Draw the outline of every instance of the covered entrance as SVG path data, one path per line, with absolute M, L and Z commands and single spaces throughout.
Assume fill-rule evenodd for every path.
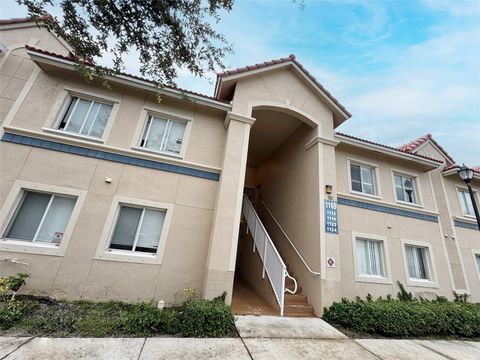
M 232 309 L 235 314 L 272 315 L 303 317 L 314 317 L 314 307 L 309 301 L 308 292 L 320 291 L 319 282 L 309 270 L 308 261 L 318 260 L 320 254 L 319 243 L 318 156 L 317 152 L 307 150 L 304 145 L 317 134 L 317 128 L 288 113 L 272 108 L 258 108 L 251 113 L 256 120 L 250 131 L 244 194 L 239 234 L 232 303 Z M 304 282 L 310 289 L 303 290 Z M 302 254 L 308 254 L 307 259 Z

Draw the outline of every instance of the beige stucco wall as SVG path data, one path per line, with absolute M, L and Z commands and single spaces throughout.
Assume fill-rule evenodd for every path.
M 480 254 L 480 233 L 478 230 L 468 229 L 457 226 L 452 226 L 450 234 L 446 234 L 450 241 L 456 244 L 459 254 L 459 260 L 468 291 L 473 301 L 480 301 L 480 272 L 475 261 L 475 254 Z M 456 174 L 443 177 L 443 182 L 447 201 L 451 216 L 451 221 L 457 220 L 465 223 L 476 224 L 474 217 L 465 216 L 462 212 L 457 193 L 458 189 L 466 189 L 465 184 L 460 180 Z M 474 179 L 471 183 L 478 207 L 480 198 L 478 195 L 480 191 L 480 180 Z
M 432 158 L 439 160 L 443 162 L 447 161 L 447 157 L 434 145 L 429 141 L 415 150 L 415 153 Z
M 378 200 L 384 203 L 400 205 L 396 202 L 393 176 L 393 172 L 396 172 L 413 176 L 417 178 L 417 187 L 420 200 L 419 207 L 406 205 L 404 208 L 416 209 L 436 212 L 436 206 L 433 197 L 433 191 L 430 182 L 428 173 L 415 163 L 402 160 L 393 159 L 383 154 L 357 148 L 343 144 L 339 144 L 335 150 L 336 154 L 337 182 L 337 193 L 353 195 L 350 190 L 349 175 L 349 160 L 356 162 L 363 163 L 376 167 L 378 196 L 377 198 L 368 198 L 372 200 Z
M 452 221 L 456 218 L 474 223 L 473 218 L 467 219 L 462 216 L 455 186 L 461 185 L 459 181 L 442 176 L 439 169 L 427 170 L 412 162 L 407 162 L 390 158 L 384 155 L 341 144 L 336 147 L 337 178 L 338 196 L 369 203 L 418 212 L 438 217 L 438 223 L 415 219 L 341 205 L 339 207 L 339 215 L 341 254 L 339 265 L 342 270 L 342 292 L 346 297 L 365 296 L 368 292 L 375 296 L 394 294 L 398 291 L 395 282 L 399 279 L 412 293 L 424 296 L 436 294 L 453 298 L 453 291 L 461 293 L 467 291 L 475 301 L 480 295 L 478 284 L 478 273 L 474 263 L 472 251 L 480 239 L 478 231 L 454 226 Z M 390 265 L 387 271 L 388 280 L 386 284 L 360 281 L 355 277 L 353 237 L 355 233 L 363 236 L 383 239 L 388 245 L 387 259 Z M 430 244 L 432 257 L 436 273 L 435 286 L 425 287 L 410 283 L 406 273 L 402 242 L 411 240 Z M 351 192 L 348 175 L 348 159 L 376 166 L 377 186 L 379 190 L 379 197 L 365 196 Z M 398 171 L 417 176 L 417 184 L 421 194 L 421 207 L 398 204 L 395 200 L 392 171 Z M 428 153 L 439 158 L 432 147 Z
M 160 103 L 155 98 L 154 94 L 131 89 L 131 88 L 111 84 L 112 89 L 108 90 L 97 84 L 83 82 L 76 73 L 55 73 L 42 71 L 37 77 L 20 108 L 13 118 L 9 125 L 47 134 L 43 129 L 53 128 L 62 110 L 71 90 L 99 98 L 112 99 L 116 101 L 103 138 L 106 146 L 132 151 L 131 146 L 137 146 L 147 117 L 147 112 L 155 112 L 172 114 L 191 123 L 191 129 L 186 140 L 184 161 L 206 166 L 219 168 L 223 159 L 223 149 L 225 141 L 224 113 L 204 108 L 189 102 L 163 97 Z
M 328 275 L 325 266 L 326 250 L 336 251 L 336 236 L 326 236 L 323 230 L 324 225 L 322 215 L 325 178 L 331 185 L 335 183 L 335 162 L 333 146 L 315 141 L 317 139 L 333 139 L 333 113 L 318 93 L 297 73 L 291 69 L 281 69 L 238 80 L 235 90 L 232 111 L 254 117 L 256 109 L 269 110 L 274 118 L 276 112 L 286 113 L 304 123 L 280 146 L 272 157 L 254 170 L 247 169 L 246 184 L 251 187 L 253 175 L 256 185 L 262 183 L 260 193 L 309 265 L 316 272 L 322 271 L 324 280 L 311 274 L 261 206 L 257 207 L 264 220 L 271 237 L 278 246 L 284 260 L 315 308 L 317 314 L 321 313 L 324 294 L 331 293 L 332 298 L 339 299 L 340 289 L 333 284 L 339 284 L 339 269 L 332 269 Z M 269 141 L 267 137 L 276 135 L 273 130 L 271 135 L 267 133 L 264 141 Z M 325 281 L 329 275 L 331 282 Z
M 324 307 L 343 297 L 396 294 L 398 279 L 417 295 L 428 296 L 435 294 L 451 297 L 452 290 L 465 290 L 475 299 L 480 299 L 480 278 L 475 266 L 473 254 L 480 248 L 478 231 L 454 226 L 454 219 L 474 223 L 462 215 L 456 195 L 458 181 L 424 165 L 341 143 L 335 146 L 332 110 L 311 84 L 294 71 L 284 68 L 241 78 L 237 81 L 231 112 L 217 110 L 187 101 L 165 97 L 159 104 L 151 92 L 113 83 L 110 91 L 94 83 L 85 83 L 75 73 L 48 66 L 40 68 L 32 63 L 24 49 L 14 47 L 25 43 L 65 55 L 68 48 L 52 35 L 33 28 L 0 31 L 1 41 L 12 45 L 12 53 L 0 60 L 0 99 L 2 131 L 214 172 L 220 174 L 220 182 L 4 142 L 0 142 L 0 203 L 4 220 L 15 207 L 8 202 L 20 182 L 67 188 L 82 194 L 82 202 L 60 255 L 42 254 L 38 251 L 11 249 L 1 244 L 0 259 L 16 259 L 29 265 L 0 261 L 0 274 L 27 271 L 31 273 L 25 292 L 67 298 L 141 300 L 162 299 L 174 304 L 183 288 L 194 287 L 209 299 L 226 291 L 230 302 L 234 276 L 243 186 L 255 187 L 261 183 L 260 194 L 312 269 L 321 273 L 318 278 L 310 274 L 264 209 L 258 207 L 267 227 L 283 258 L 319 315 Z M 118 196 L 170 205 L 171 216 L 161 263 L 147 263 L 99 258 L 97 254 L 109 222 L 112 205 Z M 55 122 L 68 95 L 69 90 L 108 100 L 115 104 L 102 142 L 94 142 L 48 131 Z M 301 125 L 262 165 L 246 168 L 250 131 L 255 124 L 255 109 L 292 115 Z M 184 151 L 180 159 L 135 150 L 148 111 L 171 114 L 188 121 Z M 360 281 L 355 277 L 353 237 L 355 233 L 382 237 L 388 246 L 387 280 L 382 283 Z M 343 197 L 439 217 L 438 223 L 339 205 L 340 234 L 326 234 L 323 216 L 326 184 L 333 186 L 332 200 Z M 430 246 L 435 284 L 423 286 L 409 282 L 406 275 L 402 241 L 420 241 Z M 347 159 L 371 164 L 377 168 L 379 197 L 367 197 L 350 193 Z M 416 176 L 421 206 L 402 205 L 395 201 L 392 170 Z M 419 152 L 440 159 L 443 154 L 427 143 Z M 336 258 L 335 268 L 326 268 L 327 255 Z M 264 296 L 271 300 L 271 294 L 265 288 Z M 258 286 L 267 281 L 250 281 Z M 104 178 L 112 178 L 110 185 Z
M 318 162 L 318 155 L 316 151 L 305 150 L 305 143 L 315 135 L 315 130 L 303 124 L 276 152 L 271 159 L 258 168 L 256 181 L 260 186 L 260 193 L 262 199 L 276 218 L 311 268 L 320 269 L 320 224 Z M 320 308 L 320 279 L 310 274 L 279 228 L 273 221 L 262 205 L 257 206 L 263 221 L 272 239 L 277 246 L 290 272 L 293 273 L 299 284 L 314 305 L 318 305 L 316 309 Z
M 54 52 L 66 55 L 68 54 L 68 45 L 63 43 L 51 33 L 45 30 L 41 30 L 30 24 L 30 26 L 18 28 L 12 28 L 8 26 L 0 26 L 0 43 L 7 47 L 8 52 L 0 57 L 0 121 L 2 123 L 10 109 L 29 79 L 36 66 L 29 58 L 24 47 L 25 45 L 36 46 L 41 45 L 43 49 Z
M 175 294 L 188 287 L 201 289 L 212 220 L 214 202 L 218 183 L 214 181 L 83 157 L 7 143 L 1 143 L 2 167 L 2 185 L 6 183 L 3 174 L 17 172 L 16 180 L 73 188 L 88 191 L 68 243 L 64 256 L 50 256 L 1 251 L 0 256 L 28 263 L 28 270 L 32 275 L 25 288 L 25 292 L 67 298 L 138 300 L 163 299 L 170 302 L 175 300 Z M 112 204 L 113 195 L 173 204 L 173 212 L 161 265 L 132 263 L 128 261 L 114 261 L 94 259 L 105 224 L 108 212 Z M 1 262 L 1 272 L 23 271 L 24 266 Z M 111 185 L 104 181 L 105 177 L 113 178 Z
M 475 255 L 480 255 L 480 235 L 478 234 L 478 230 L 467 229 L 456 226 L 455 230 L 465 271 L 466 279 L 469 288 L 470 300 L 476 302 L 480 302 L 480 271 L 476 262 Z
M 436 294 L 452 298 L 452 287 L 442 237 L 437 223 L 413 219 L 340 205 L 339 214 L 340 234 L 339 238 L 342 255 L 337 263 L 342 272 L 342 295 L 348 298 L 364 297 L 369 293 L 376 297 L 390 294 L 395 296 L 398 291 L 397 281 L 401 282 L 406 288 L 417 296 L 432 297 Z M 377 283 L 373 280 L 357 280 L 355 275 L 357 271 L 354 267 L 355 248 L 353 239 L 355 235 L 367 238 L 383 237 L 386 260 L 385 264 L 387 280 L 383 283 Z M 433 284 L 427 287 L 420 284 L 413 284 L 409 283 L 406 267 L 402 241 L 419 241 L 431 247 L 429 251 L 434 269 Z
M 191 287 L 201 292 L 206 264 L 218 186 L 218 181 L 150 169 L 9 143 L 0 142 L 0 203 L 4 229 L 16 204 L 5 203 L 18 188 L 19 181 L 46 187 L 53 186 L 71 189 L 85 194 L 77 217 L 71 221 L 73 229 L 68 238 L 61 239 L 69 245 L 58 255 L 41 255 L 42 249 L 31 250 L 26 242 L 23 250 L 2 245 L 0 259 L 14 259 L 29 265 L 0 261 L 0 274 L 7 274 L 19 271 L 29 271 L 32 275 L 25 288 L 25 292 L 65 298 L 111 299 L 135 301 L 140 300 L 163 299 L 170 303 L 175 301 L 183 288 Z M 8 109 L 2 105 L 3 131 L 79 146 L 220 173 L 225 145 L 226 132 L 224 124 L 225 112 L 207 108 L 191 102 L 163 97 L 159 104 L 152 93 L 113 84 L 111 90 L 81 80 L 75 73 L 48 67 L 41 69 L 31 61 L 23 48 L 11 51 L 1 67 L 2 101 L 10 100 Z M 98 259 L 96 255 L 105 229 L 112 226 L 108 219 L 114 199 L 118 196 L 170 205 L 171 217 L 161 264 Z M 115 102 L 103 144 L 47 131 L 52 128 L 72 88 L 76 92 Z M 175 115 L 188 121 L 184 156 L 180 159 L 140 152 L 133 149 L 145 120 L 147 110 Z M 54 37 L 35 28 L 0 31 L 2 42 L 8 44 L 25 43 L 58 53 L 66 54 L 66 48 Z M 105 178 L 112 178 L 112 183 L 105 182 Z
M 280 70 L 268 72 L 257 76 L 239 80 L 236 85 L 232 107 L 233 112 L 249 116 L 256 107 L 267 108 L 271 106 L 277 111 L 289 111 L 294 116 L 300 117 L 304 115 L 310 118 L 306 121 L 311 121 L 315 125 L 320 126 L 318 133 L 326 137 L 333 138 L 333 113 L 311 88 L 304 80 L 290 69 L 280 69 Z
M 45 29 L 39 29 L 34 22 L 30 22 L 30 23 L 4 25 L 0 25 L 0 42 L 6 45 L 9 50 L 11 50 L 22 47 L 22 49 L 25 45 L 34 46 L 32 47 L 38 46 L 45 50 L 64 55 L 68 55 L 68 53 L 71 48 L 66 42 L 58 38 L 51 32 L 50 32 Z

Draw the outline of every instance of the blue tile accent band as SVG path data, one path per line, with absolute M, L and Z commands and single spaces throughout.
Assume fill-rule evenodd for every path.
M 338 204 L 360 208 L 380 212 L 401 216 L 423 220 L 433 222 L 438 222 L 438 216 L 425 214 L 423 213 L 395 208 L 382 205 L 373 204 L 356 200 L 339 197 L 337 199 Z
M 164 171 L 201 178 L 217 181 L 219 182 L 220 174 L 201 170 L 183 166 L 176 165 L 129 156 L 117 154 L 99 150 L 95 150 L 73 145 L 69 145 L 52 141 L 14 134 L 6 133 L 2 137 L 1 141 L 25 145 L 83 156 L 116 162 L 131 165 L 154 169 Z
M 456 227 L 460 227 L 468 229 L 477 230 L 478 232 L 479 228 L 477 224 L 473 224 L 471 223 L 465 222 L 458 220 L 454 220 L 454 224 Z

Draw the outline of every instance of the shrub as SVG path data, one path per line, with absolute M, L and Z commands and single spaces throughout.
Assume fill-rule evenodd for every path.
M 75 308 L 71 310 L 75 313 L 76 318 L 75 325 L 75 332 L 80 336 L 101 337 L 119 335 L 121 332 L 119 328 L 119 314 L 131 305 L 125 303 L 112 301 L 107 302 L 76 301 L 72 303 Z
M 413 296 L 411 292 L 407 292 L 404 287 L 402 283 L 399 281 L 397 281 L 397 285 L 398 285 L 400 290 L 397 294 L 397 298 L 402 301 L 413 301 Z
M 127 335 L 132 336 L 140 336 L 171 335 L 180 334 L 184 336 L 206 336 L 219 337 L 232 333 L 234 326 L 234 320 L 229 306 L 225 305 L 221 297 L 215 300 L 203 300 L 193 299 L 187 302 L 182 309 L 165 309 L 161 310 L 149 303 L 143 303 L 131 304 L 119 302 L 61 301 L 44 298 L 28 296 L 18 296 L 17 299 L 0 303 L 0 334 L 5 334 L 9 331 L 17 335 L 58 336 L 75 336 L 98 337 Z
M 20 288 L 25 284 L 26 280 L 30 275 L 27 273 L 19 273 L 6 277 L 0 277 L 0 294 L 3 298 L 3 301 L 6 302 L 10 300 L 14 300 L 17 293 Z M 9 300 L 9 295 L 11 296 Z
M 473 338 L 480 337 L 480 304 L 475 304 L 463 302 L 449 302 L 442 298 L 432 301 L 411 299 L 407 301 L 401 300 L 386 300 L 380 299 L 373 301 L 351 301 L 344 299 L 339 303 L 335 303 L 324 312 L 323 320 L 358 333 L 377 334 L 389 337 L 425 337 L 429 336 L 444 337 L 458 337 Z
M 457 302 L 467 302 L 468 300 L 469 295 L 465 293 L 466 294 L 459 294 L 455 291 L 453 291 L 454 297 L 454 301 Z
M 140 303 L 132 305 L 127 311 L 125 311 L 121 314 L 120 327 L 122 331 L 130 334 L 134 334 L 138 336 L 146 336 L 146 335 L 159 333 L 164 334 L 176 334 L 178 331 L 178 311 L 166 309 L 164 310 L 160 310 L 154 306 L 148 303 Z
M 71 303 L 52 301 L 48 299 L 40 299 L 42 300 L 37 302 L 37 308 L 22 320 L 19 325 L 28 333 L 34 335 L 46 335 L 65 336 L 71 333 L 74 333 L 76 329 L 76 322 L 77 318 L 76 309 Z M 21 301 L 29 301 L 27 300 L 18 300 Z
M 6 330 L 18 324 L 24 317 L 28 313 L 38 306 L 38 303 L 35 301 L 27 301 L 11 300 L 6 302 L 0 303 L 0 330 Z
M 209 301 L 197 299 L 186 303 L 183 311 L 180 315 L 180 323 L 181 335 L 185 337 L 220 337 L 228 335 L 234 331 L 234 318 L 228 305 L 226 305 L 220 298 Z

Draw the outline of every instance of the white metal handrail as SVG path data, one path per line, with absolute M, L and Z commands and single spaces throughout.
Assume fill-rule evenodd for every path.
M 305 266 L 309 272 L 315 276 L 319 276 L 322 274 L 319 272 L 313 271 L 307 263 L 303 257 L 293 243 L 283 228 L 277 220 L 273 214 L 263 200 L 262 199 L 261 203 L 265 208 L 275 222 L 286 238 L 294 250 Z
M 291 290 L 286 287 L 285 288 L 285 292 L 287 292 L 291 294 L 295 294 L 296 293 L 298 288 L 296 279 L 291 276 L 288 272 L 287 270 L 286 272 L 286 277 L 290 278 L 294 283 L 294 290 Z
M 245 194 L 243 200 L 242 212 L 247 224 L 247 233 L 249 229 L 254 241 L 253 252 L 257 249 L 263 264 L 263 270 L 262 277 L 265 278 L 265 273 L 267 274 L 280 308 L 280 315 L 283 316 L 284 310 L 284 302 L 285 292 L 295 293 L 297 289 L 297 283 L 295 279 L 289 275 L 285 265 L 282 259 L 254 208 L 247 196 Z M 285 278 L 287 277 L 293 280 L 295 287 L 294 291 L 285 288 Z

